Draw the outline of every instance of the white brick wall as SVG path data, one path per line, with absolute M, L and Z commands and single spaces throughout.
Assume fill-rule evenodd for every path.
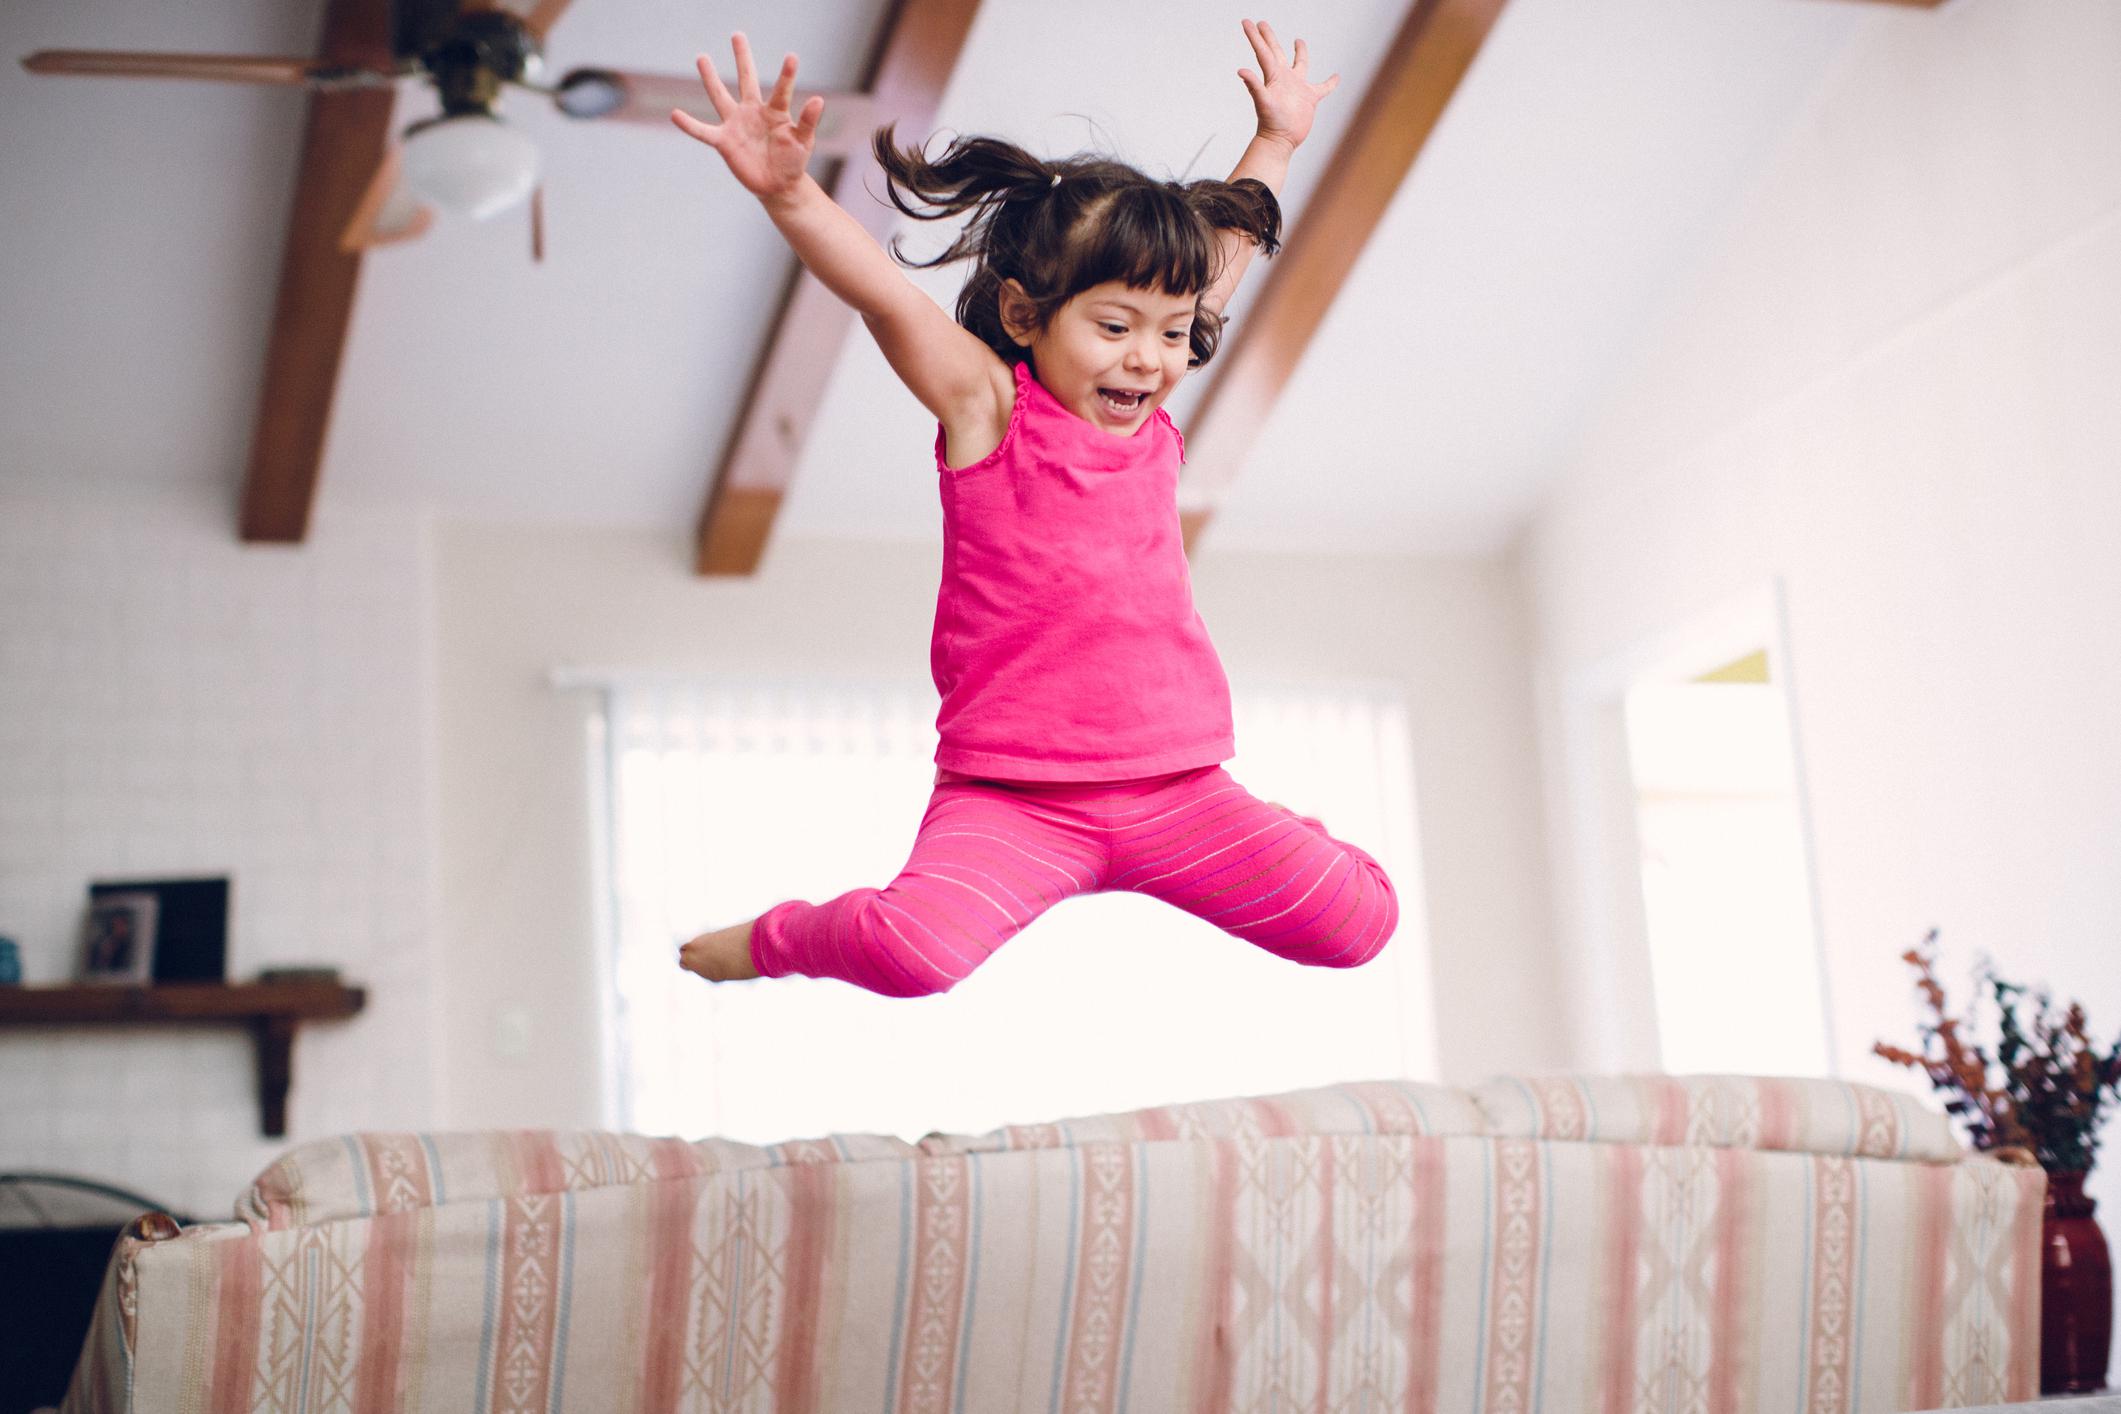
M 432 1123 L 435 1092 L 432 709 L 430 548 L 425 524 L 406 512 L 331 516 L 302 548 L 242 547 L 221 497 L 143 489 L 88 498 L 0 492 L 0 933 L 19 940 L 29 982 L 69 978 L 87 883 L 96 878 L 231 875 L 229 976 L 242 980 L 273 964 L 327 963 L 370 992 L 367 1010 L 349 1022 L 305 1025 L 297 1039 L 287 1141 L 260 1138 L 251 1043 L 241 1028 L 44 1029 L 0 1031 L 0 1170 L 72 1171 L 136 1189 L 194 1215 L 219 1216 L 283 1143 L 359 1128 L 414 1128 Z

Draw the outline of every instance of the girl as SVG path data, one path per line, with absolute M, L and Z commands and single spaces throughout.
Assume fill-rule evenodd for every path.
M 909 391 L 940 420 L 935 452 L 944 516 L 944 557 L 930 659 L 941 703 L 935 787 L 904 871 L 884 889 L 861 888 L 819 906 L 795 900 L 682 945 L 680 965 L 715 982 L 794 973 L 839 978 L 891 997 L 945 992 L 1048 907 L 1071 895 L 1126 888 L 1162 898 L 1297 963 L 1348 968 L 1374 958 L 1397 924 L 1397 895 L 1378 863 L 1313 820 L 1251 796 L 1221 766 L 1234 752 L 1227 681 L 1192 599 L 1175 495 L 1184 442 L 1161 406 L 1187 373 L 1213 356 L 1225 306 L 1256 248 L 1272 255 L 1280 231 L 1276 190 L 1319 102 L 1339 81 L 1309 84 L 1303 40 L 1286 60 L 1268 25 L 1243 22 L 1261 71 L 1239 70 L 1259 117 L 1257 133 L 1229 181 L 1159 182 L 1119 162 L 1084 155 L 1050 163 L 993 138 L 961 138 L 933 163 L 880 130 L 874 144 L 893 205 L 920 220 L 972 213 L 960 237 L 934 261 L 974 260 L 952 322 L 805 172 L 824 100 L 815 95 L 793 114 L 794 54 L 763 98 L 744 35 L 733 36 L 739 88 L 732 97 L 704 55 L 697 66 L 721 123 L 672 112 L 675 125 L 714 150 L 761 204 L 809 271 L 857 311 Z

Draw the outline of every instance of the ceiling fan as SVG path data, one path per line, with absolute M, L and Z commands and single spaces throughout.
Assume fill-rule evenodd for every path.
M 667 125 L 672 107 L 715 120 L 697 74 L 677 76 L 600 67 L 573 68 L 549 85 L 544 80 L 543 41 L 571 0 L 389 0 L 389 54 L 358 65 L 291 57 L 72 50 L 40 50 L 21 61 L 29 72 L 72 76 L 170 78 L 294 86 L 322 92 L 392 86 L 404 79 L 425 79 L 440 99 L 440 112 L 410 123 L 387 148 L 338 238 L 347 252 L 416 238 L 432 225 L 435 209 L 480 220 L 530 200 L 534 257 L 542 256 L 542 210 L 538 152 L 533 143 L 495 111 L 505 85 L 546 96 L 568 118 Z M 865 129 L 872 101 L 866 93 L 828 94 L 817 150 L 842 157 Z

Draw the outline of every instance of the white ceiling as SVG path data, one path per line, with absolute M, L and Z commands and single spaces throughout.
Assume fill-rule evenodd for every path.
M 1799 0 L 1513 0 L 1317 336 L 1211 530 L 1209 545 L 1275 550 L 1483 553 L 1507 542 L 1843 46 L 1886 7 Z M 451 224 L 366 260 L 325 458 L 319 535 L 336 504 L 408 500 L 464 516 L 658 525 L 689 536 L 792 257 L 712 153 L 671 129 L 573 124 L 521 93 L 503 105 L 546 155 L 547 257 L 533 266 L 521 212 L 481 225 Z M 5 259 L 0 288 L 0 478 L 196 485 L 235 500 L 243 475 L 304 109 L 297 92 L 216 84 L 44 79 L 0 66 Z M 1051 156 L 1095 144 L 1160 174 L 1228 173 L 1250 133 L 1250 108 L 1234 70 L 1252 63 L 1234 3 L 986 0 L 940 114 L 945 129 L 1001 133 Z M 777 535 L 936 536 L 930 422 L 857 329 L 838 363 Z M 802 88 L 849 86 L 882 18 L 882 3 L 576 0 L 547 46 L 554 71 L 592 63 L 684 73 L 697 51 L 726 57 L 728 31 L 745 26 L 767 66 L 786 48 L 803 56 Z M 317 0 L 209 0 L 152 8 L 118 0 L 16 0 L 0 9 L 0 53 L 64 46 L 307 54 L 322 12 Z M 1270 19 L 1342 78 L 1283 196 L 1299 241 L 1304 201 L 1401 17 L 1405 0 L 1339 0 Z M 959 272 L 915 274 L 946 305 Z M 430 112 L 432 99 L 409 87 L 398 122 Z M 1171 406 L 1182 428 L 1195 400 L 1188 389 Z

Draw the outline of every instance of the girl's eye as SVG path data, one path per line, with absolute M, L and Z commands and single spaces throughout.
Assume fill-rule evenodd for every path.
M 1114 334 L 1124 334 L 1126 331 L 1125 326 L 1114 323 L 1106 322 L 1101 325 L 1106 332 Z
M 1175 341 L 1189 339 L 1189 331 L 1183 330 L 1171 330 L 1166 332 L 1166 338 Z

